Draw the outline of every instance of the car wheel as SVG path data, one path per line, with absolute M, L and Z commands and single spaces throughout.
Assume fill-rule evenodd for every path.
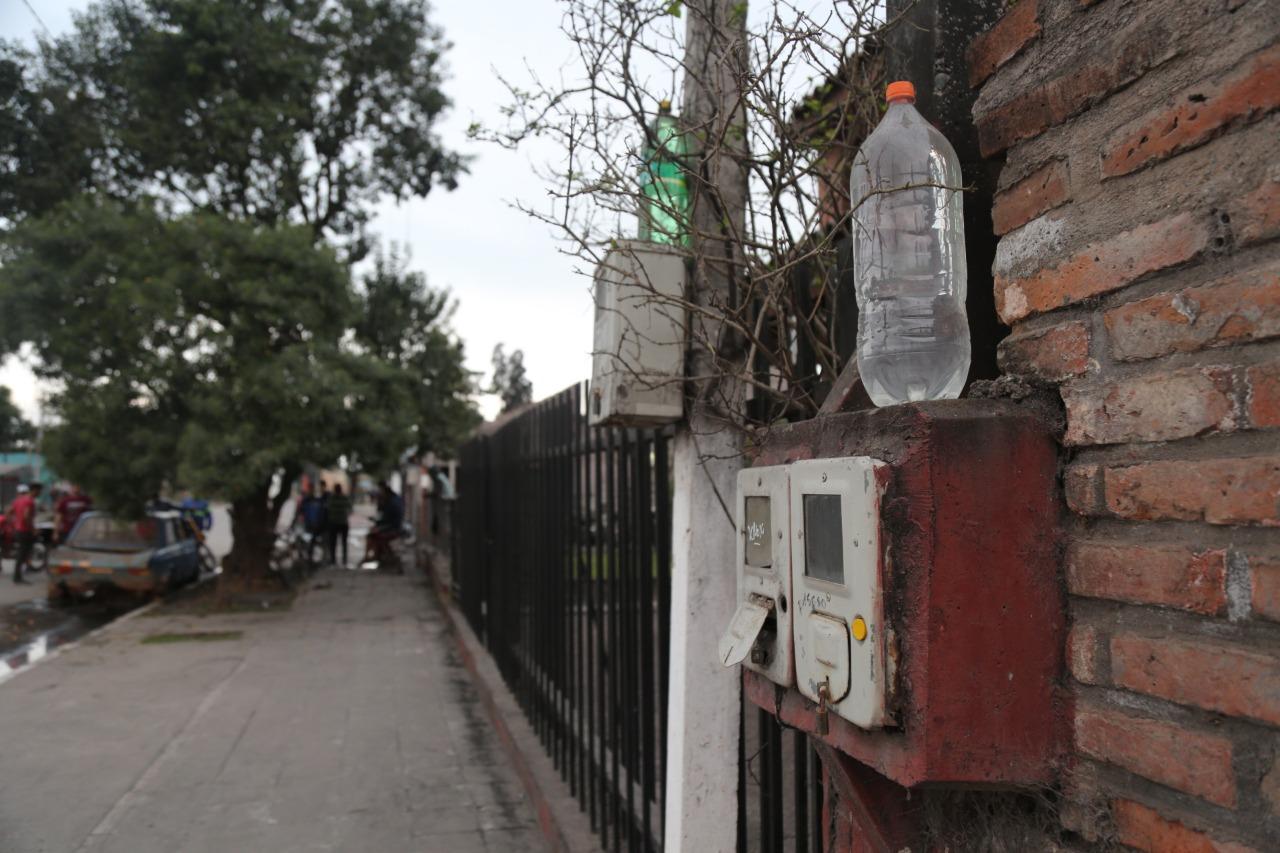
M 33 546 L 29 565 L 30 571 L 43 571 L 48 567 L 49 551 L 48 547 L 43 541 L 37 541 Z
M 46 597 L 48 604 L 53 607 L 67 607 L 74 603 L 74 596 L 64 583 L 50 583 L 47 588 Z

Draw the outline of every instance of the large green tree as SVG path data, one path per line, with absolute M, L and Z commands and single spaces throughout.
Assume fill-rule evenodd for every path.
M 13 403 L 10 388 L 0 385 L 0 452 L 26 449 L 36 434 L 31 423 L 25 419 L 17 405 Z
M 520 406 L 531 402 L 533 397 L 533 388 L 525 367 L 523 351 L 518 348 L 508 355 L 503 345 L 498 343 L 494 348 L 491 358 L 493 372 L 490 384 L 487 388 L 488 393 L 498 395 L 502 402 L 502 412 L 510 411 Z
M 251 584 L 264 573 L 274 519 L 302 462 L 385 468 L 409 445 L 444 448 L 474 416 L 460 345 L 447 330 L 448 300 L 394 264 L 376 263 L 365 288 L 352 287 L 349 265 L 369 252 L 367 225 L 374 200 L 424 195 L 437 185 L 452 187 L 465 164 L 441 144 L 432 128 L 448 103 L 439 86 L 443 42 L 420 0 L 105 0 L 78 17 L 69 36 L 42 41 L 35 52 L 0 44 L 0 223 L 6 227 L 0 261 L 0 353 L 32 342 L 43 374 L 62 383 L 53 407 L 61 424 L 45 441 L 58 469 L 89 486 L 112 508 L 132 513 L 163 484 L 180 485 L 231 500 L 235 541 L 226 576 Z
M 71 35 L 41 42 L 34 55 L 12 44 L 0 50 L 0 163 L 10 167 L 0 179 L 0 216 L 15 219 L 47 210 L 86 188 L 128 199 L 158 196 L 181 208 L 194 208 L 267 225 L 295 224 L 338 241 L 349 259 L 359 259 L 368 249 L 365 231 L 371 204 L 380 198 L 424 196 L 439 183 L 452 188 L 464 163 L 442 145 L 432 126 L 450 103 L 441 90 L 443 38 L 429 22 L 423 0 L 105 0 L 78 17 Z
M 357 345 L 383 363 L 397 366 L 409 378 L 414 444 L 423 451 L 429 450 L 448 455 L 481 420 L 472 397 L 477 390 L 475 376 L 465 368 L 463 344 L 452 331 L 450 323 L 456 306 L 448 291 L 432 290 L 423 274 L 407 269 L 407 259 L 393 251 L 376 255 L 371 271 L 362 278 L 363 314 L 355 329 Z
M 53 400 L 57 425 L 43 442 L 53 468 L 90 488 L 106 506 L 131 514 L 167 483 L 230 500 L 235 545 L 227 566 L 230 575 L 250 582 L 263 574 L 278 511 L 303 461 L 329 463 L 366 445 L 389 446 L 409 439 L 409 378 L 396 368 L 342 344 L 363 308 L 345 267 L 330 250 L 314 246 L 307 230 L 292 226 L 265 228 L 205 213 L 167 219 L 146 208 L 83 200 L 22 224 L 7 236 L 0 277 L 0 334 L 8 346 L 31 343 L 42 374 L 58 379 L 63 389 Z M 380 395 L 376 409 L 368 401 L 372 388 Z

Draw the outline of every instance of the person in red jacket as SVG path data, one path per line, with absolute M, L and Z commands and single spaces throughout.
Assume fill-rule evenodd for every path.
M 64 494 L 59 498 L 55 507 L 55 528 L 58 542 L 64 542 L 69 535 L 75 524 L 83 513 L 93 508 L 93 500 L 83 492 L 78 484 L 73 484 L 70 491 Z
M 30 559 L 34 548 L 36 532 L 35 526 L 36 516 L 36 503 L 43 486 L 37 482 L 32 482 L 26 493 L 20 495 L 10 507 L 17 546 L 14 574 L 14 582 L 18 584 L 30 583 L 24 576 L 24 568 L 30 568 Z

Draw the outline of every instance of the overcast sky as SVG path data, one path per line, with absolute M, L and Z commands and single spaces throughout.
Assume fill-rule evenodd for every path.
M 447 57 L 449 77 L 445 89 L 455 106 L 438 128 L 445 145 L 474 157 L 456 192 L 437 191 L 425 199 L 379 206 L 372 228 L 385 239 L 409 247 L 412 267 L 424 272 L 433 286 L 450 288 L 459 303 L 454 326 L 466 344 L 468 367 L 488 375 L 494 345 L 521 350 L 538 400 L 589 376 L 592 327 L 590 281 L 579 272 L 580 262 L 562 253 L 550 228 L 511 208 L 512 200 L 546 209 L 548 192 L 533 168 L 563 159 L 554 142 L 533 140 L 514 152 L 467 139 L 466 130 L 474 121 L 492 127 L 503 127 L 500 109 L 510 101 L 497 74 L 519 80 L 527 64 L 543 79 L 556 79 L 575 55 L 572 46 L 560 28 L 562 4 L 554 0 L 431 0 L 431 18 L 453 45 Z M 73 12 L 87 8 L 92 0 L 0 0 L 0 36 L 32 43 L 42 28 L 59 35 L 71 29 Z M 29 370 L 12 358 L 0 368 L 0 384 L 8 385 L 29 417 L 35 420 L 39 390 Z M 789 0 L 783 7 L 797 7 L 821 18 L 831 15 L 832 0 Z M 769 17 L 771 3 L 751 3 L 748 22 L 756 27 Z M 481 397 L 481 411 L 490 418 L 500 407 L 496 397 Z M 813 79 L 797 79 L 789 86 L 796 94 L 810 90 Z
M 445 88 L 455 107 L 438 129 L 447 145 L 475 156 L 470 173 L 453 193 L 442 191 L 399 206 L 389 203 L 380 206 L 373 228 L 385 238 L 407 245 L 412 253 L 412 266 L 425 272 L 433 286 L 450 288 L 460 303 L 454 325 L 465 342 L 470 368 L 487 373 L 493 345 L 504 342 L 508 351 L 522 348 L 537 399 L 587 377 L 591 344 L 591 299 L 587 281 L 573 272 L 576 261 L 559 253 L 551 231 L 508 206 L 513 198 L 536 203 L 546 194 L 531 165 L 549 161 L 555 152 L 534 143 L 515 153 L 466 139 L 466 129 L 473 120 L 497 125 L 505 94 L 494 72 L 518 72 L 526 60 L 542 73 L 552 73 L 571 57 L 569 46 L 559 29 L 560 13 L 556 0 L 433 0 L 431 17 L 454 45 L 448 56 L 450 78 Z M 33 42 L 41 25 L 23 0 L 0 0 L 0 34 Z M 30 0 L 32 8 L 55 35 L 70 30 L 72 11 L 88 8 L 90 0 Z M 11 387 L 18 401 L 34 420 L 38 392 L 29 372 L 11 360 L 0 371 L 0 383 Z M 482 410 L 490 417 L 497 409 L 496 399 L 482 398 Z

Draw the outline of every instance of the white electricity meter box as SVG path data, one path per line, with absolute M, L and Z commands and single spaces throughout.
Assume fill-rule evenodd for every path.
M 736 516 L 737 541 L 736 558 L 738 600 L 735 615 L 720 642 L 720 660 L 726 667 L 740 663 L 780 684 L 792 684 L 795 678 L 791 621 L 791 541 L 788 520 L 790 510 L 787 468 L 782 466 L 740 470 L 737 481 Z
M 739 473 L 736 499 L 738 608 L 720 643 L 720 659 L 727 667 L 739 663 L 784 687 L 796 686 L 806 698 L 862 728 L 877 728 L 894 722 L 888 704 L 886 645 L 882 579 L 884 559 L 880 530 L 880 502 L 889 470 L 886 464 L 868 456 L 800 461 L 790 465 L 747 469 Z
M 883 601 L 883 546 L 881 541 L 880 502 L 889 466 L 868 456 L 800 461 L 790 467 L 791 496 L 792 584 L 796 602 L 793 625 L 797 686 L 801 693 L 863 729 L 880 727 L 894 722 L 887 709 L 886 630 Z
M 660 425 L 680 420 L 683 414 L 683 387 L 687 312 L 683 309 L 686 277 L 684 259 L 674 247 L 641 241 L 619 241 L 598 266 L 594 278 L 595 313 L 592 372 L 588 405 L 588 418 L 590 425 L 640 427 Z

